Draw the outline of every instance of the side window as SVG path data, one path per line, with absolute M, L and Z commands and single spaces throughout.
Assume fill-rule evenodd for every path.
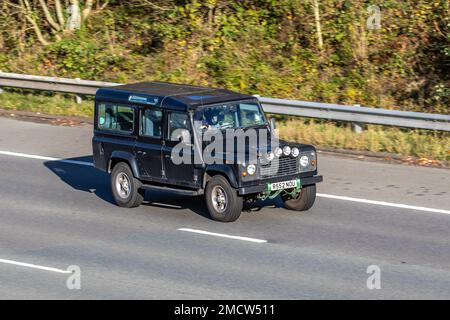
M 132 107 L 101 103 L 98 108 L 98 126 L 100 129 L 113 130 L 127 132 L 132 132 L 134 127 L 134 110 Z
M 169 115 L 169 140 L 174 141 L 178 141 L 179 137 L 175 131 L 178 129 L 185 129 L 189 131 L 190 131 L 189 117 L 186 113 L 172 112 Z
M 144 136 L 157 137 L 161 137 L 162 131 L 162 115 L 163 115 L 161 110 L 153 109 L 146 109 L 141 111 L 141 116 L 140 135 Z
M 261 115 L 258 105 L 257 105 L 253 103 L 245 104 L 246 103 L 242 103 L 238 106 L 240 106 L 242 121 L 241 125 L 246 126 L 258 124 L 263 124 L 264 120 Z

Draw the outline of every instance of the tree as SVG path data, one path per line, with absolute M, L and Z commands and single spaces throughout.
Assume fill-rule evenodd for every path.
M 53 39 L 61 39 L 65 33 L 81 28 L 82 24 L 89 18 L 92 13 L 94 4 L 97 3 L 98 10 L 103 10 L 108 4 L 110 0 L 106 0 L 100 3 L 100 0 L 89 0 L 83 1 L 75 0 L 65 1 L 66 9 L 65 11 L 63 5 L 60 0 L 23 0 L 13 1 L 5 0 L 4 7 L 13 10 L 17 20 L 23 20 L 30 25 L 38 41 L 45 46 L 50 44 Z

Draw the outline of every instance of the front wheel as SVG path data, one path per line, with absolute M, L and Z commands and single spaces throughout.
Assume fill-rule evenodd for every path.
M 238 219 L 242 211 L 243 205 L 243 198 L 239 197 L 235 189 L 233 189 L 226 178 L 217 174 L 211 178 L 206 186 L 205 195 L 207 208 L 212 219 L 223 222 L 232 222 Z
M 144 194 L 142 190 L 140 190 L 140 182 L 134 177 L 132 172 L 130 168 L 127 163 L 121 162 L 114 166 L 111 175 L 111 187 L 113 196 L 115 201 L 118 206 L 123 207 L 130 208 L 139 206 L 143 202 L 144 198 Z
M 305 211 L 311 208 L 315 202 L 316 196 L 316 184 L 308 186 L 303 187 L 297 197 L 293 198 L 288 195 L 281 196 L 286 208 L 292 210 L 301 211 Z

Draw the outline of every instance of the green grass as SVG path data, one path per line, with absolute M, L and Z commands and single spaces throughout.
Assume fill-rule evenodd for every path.
M 437 132 L 422 130 L 413 130 L 373 125 L 366 126 L 366 130 L 359 134 L 354 133 L 349 123 L 338 123 L 321 120 L 314 120 L 291 117 L 285 117 L 277 116 L 279 129 L 281 138 L 304 143 L 310 143 L 318 146 L 363 151 L 385 152 L 394 153 L 406 157 L 410 156 L 435 160 L 450 161 L 450 134 L 445 132 Z M 93 117 L 93 98 L 84 98 L 82 104 L 77 104 L 73 96 L 60 94 L 33 94 L 29 92 L 22 93 L 13 91 L 6 91 L 0 95 L 0 109 L 38 112 L 47 114 L 89 117 Z
M 14 110 L 34 112 L 38 112 L 46 114 L 72 116 L 93 117 L 93 99 L 91 98 L 84 97 L 81 104 L 77 104 L 74 95 L 53 94 L 49 93 L 45 94 L 34 94 L 30 92 L 21 93 L 6 91 L 0 95 L 0 108 L 7 110 Z

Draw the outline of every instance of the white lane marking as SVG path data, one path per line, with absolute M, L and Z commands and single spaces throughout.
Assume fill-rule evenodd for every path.
M 424 207 L 408 205 L 404 204 L 392 203 L 388 202 L 371 200 L 358 198 L 349 197 L 343 196 L 339 196 L 327 194 L 317 193 L 317 197 L 327 198 L 339 200 L 356 202 L 383 206 L 394 207 L 413 210 L 431 212 L 435 213 L 450 214 L 450 210 L 439 209 Z
M 318 193 L 317 194 L 318 197 L 328 198 L 338 200 L 350 201 L 355 202 L 378 205 L 385 206 L 407 209 L 430 212 L 437 213 L 450 214 L 450 210 L 439 209 L 433 208 L 414 206 L 410 205 L 386 202 L 382 201 L 378 201 L 365 199 L 334 195 Z M 63 159 L 43 156 L 26 154 L 22 153 L 18 153 L 6 151 L 0 151 L 0 155 L 4 155 L 11 156 L 27 158 L 40 160 L 55 161 L 60 161 L 58 162 L 73 164 L 89 166 L 93 166 L 93 163 L 89 162 L 70 160 Z
M 226 238 L 238 240 L 253 242 L 258 243 L 267 243 L 267 240 L 258 239 L 246 237 L 229 235 L 225 234 L 216 233 L 200 230 L 193 229 L 187 228 L 180 228 L 176 230 L 182 231 L 200 234 L 213 236 Z
M 2 263 L 14 265 L 31 268 L 37 269 L 54 272 L 67 274 L 70 273 L 71 273 L 71 271 L 59 269 L 51 267 L 49 267 L 38 265 L 26 263 L 11 260 L 1 259 L 0 258 L 0 263 Z
M 56 161 L 64 163 L 74 164 L 81 165 L 89 166 L 93 166 L 93 163 L 89 162 L 73 160 L 69 160 L 65 159 L 50 157 L 35 155 L 20 153 L 5 151 L 0 151 L 0 155 L 4 155 L 18 157 L 33 159 L 40 160 L 52 161 Z

